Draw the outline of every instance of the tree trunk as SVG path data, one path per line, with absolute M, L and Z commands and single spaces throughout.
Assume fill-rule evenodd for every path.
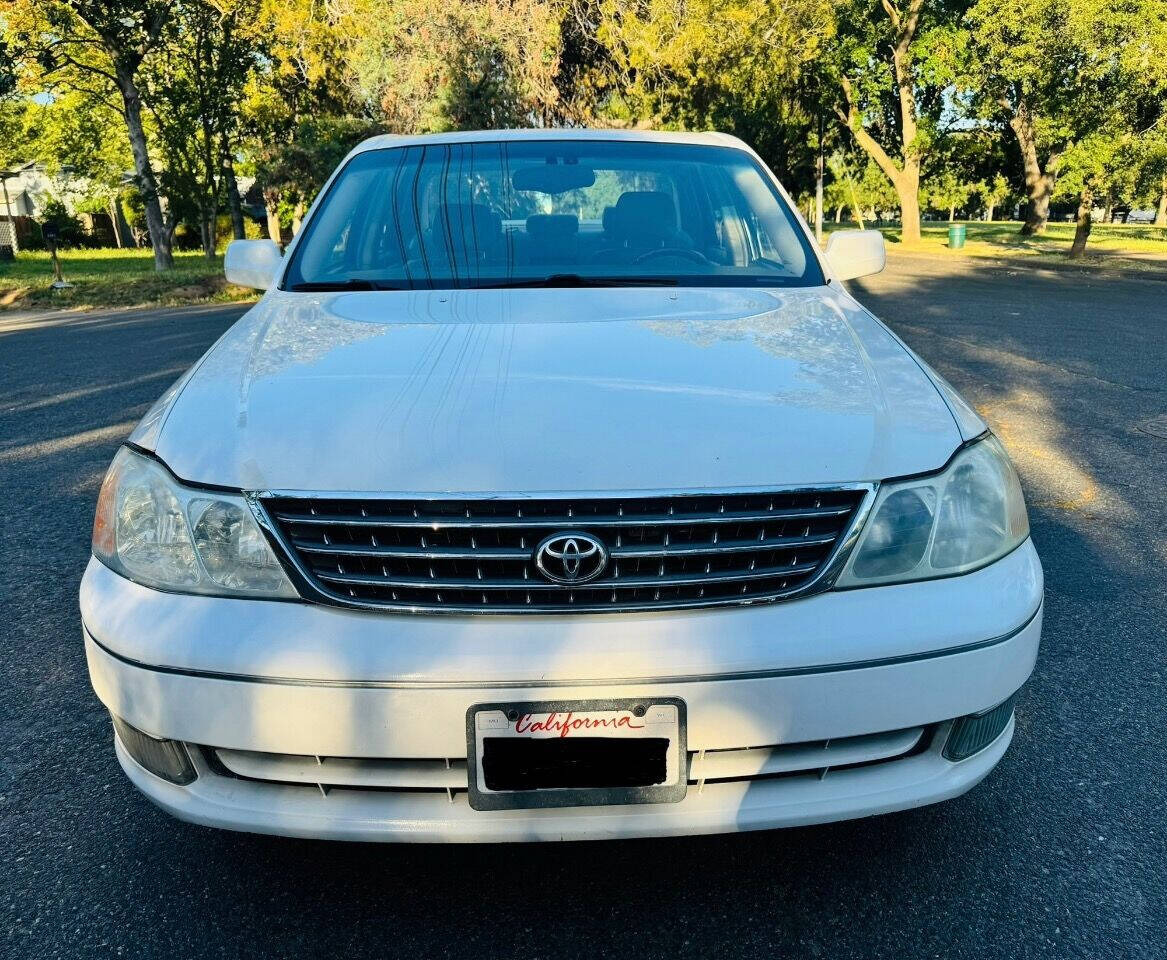
M 896 184 L 897 195 L 899 196 L 901 209 L 901 242 L 905 245 L 919 244 L 921 240 L 920 213 L 918 194 L 918 178 L 916 182 L 902 185 Z
M 1092 227 L 1093 191 L 1090 186 L 1085 186 L 1081 193 L 1077 213 L 1075 234 L 1069 254 L 1070 258 L 1078 258 L 1084 255 L 1088 238 Z
M 877 164 L 893 185 L 900 203 L 901 221 L 901 242 L 906 245 L 917 244 L 921 241 L 919 197 L 919 181 L 920 167 L 919 160 L 908 152 L 902 169 L 894 163 L 878 142 L 864 128 L 856 125 L 858 119 L 853 110 L 850 116 L 840 111 L 839 115 L 850 127 L 858 143 Z
M 293 210 L 292 221 L 292 228 L 293 236 L 297 235 L 300 231 L 303 216 L 306 210 L 306 206 L 303 200 L 298 200 Z
M 232 160 L 229 154 L 224 162 L 222 171 L 231 219 L 234 239 L 244 239 L 246 235 L 242 206 Z
M 200 218 L 201 238 L 204 255 L 207 260 L 213 260 L 215 256 L 217 239 L 217 204 L 204 205 L 200 212 Z
M 135 167 L 136 183 L 143 200 L 146 220 L 154 256 L 155 268 L 158 272 L 173 268 L 173 261 L 170 235 L 166 228 L 159 199 L 157 182 L 149 157 L 146 139 L 142 123 L 140 95 L 132 75 L 123 69 L 119 69 L 117 79 L 123 102 L 125 120 Z
M 845 208 L 845 204 L 841 204 L 837 206 L 835 213 L 835 224 L 841 224 L 842 220 L 842 215 Z
M 266 224 L 269 238 L 282 247 L 282 231 L 278 211 L 278 198 L 273 194 L 265 192 L 264 196 L 266 216 Z
M 950 224 L 954 222 L 955 216 L 955 206 L 950 206 L 949 211 L 949 216 L 948 221 Z
M 1036 138 L 1027 104 L 1022 100 L 1014 112 L 1009 124 L 1015 135 L 1022 154 L 1027 194 L 1030 204 L 1026 220 L 1019 233 L 1027 236 L 1043 233 L 1048 221 L 1050 200 L 1055 183 L 1058 162 L 1061 154 L 1052 151 L 1043 168 L 1038 159 Z
M 986 219 L 987 222 L 992 222 L 994 217 L 995 205 L 994 203 L 987 204 Z
M 1161 191 L 1156 216 L 1154 220 L 1153 225 L 1157 227 L 1167 227 L 1167 175 L 1161 180 Z
M 859 144 L 876 163 L 893 184 L 900 202 L 901 218 L 901 242 L 906 245 L 918 244 L 921 238 L 919 200 L 920 156 L 917 143 L 918 121 L 910 53 L 923 6 L 923 0 L 908 0 L 902 10 L 889 0 L 883 0 L 882 6 L 895 31 L 895 43 L 891 51 L 892 65 L 899 105 L 899 161 L 894 161 L 885 149 L 863 126 L 857 111 L 850 81 L 844 77 L 841 84 L 846 104 L 846 111 L 836 107 L 836 112 L 842 121 L 852 132 Z
M 115 196 L 109 199 L 107 211 L 111 222 L 112 231 L 115 241 L 115 246 L 119 249 L 123 248 L 124 244 L 119 219 L 118 200 Z

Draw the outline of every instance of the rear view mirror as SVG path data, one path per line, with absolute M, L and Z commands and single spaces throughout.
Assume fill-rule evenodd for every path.
M 884 238 L 878 230 L 842 230 L 831 233 L 826 248 L 825 255 L 836 278 L 842 281 L 879 273 L 884 269 L 886 262 L 886 251 Z
M 272 285 L 281 265 L 282 255 L 276 243 L 268 238 L 256 240 L 233 240 L 227 248 L 224 260 L 224 269 L 227 281 L 237 285 L 261 290 L 265 290 Z
M 531 191 L 555 195 L 592 186 L 595 182 L 595 171 L 591 167 L 572 162 L 562 163 L 553 163 L 553 158 L 549 158 L 549 162 L 542 165 L 520 168 L 512 174 L 512 186 L 519 191 Z

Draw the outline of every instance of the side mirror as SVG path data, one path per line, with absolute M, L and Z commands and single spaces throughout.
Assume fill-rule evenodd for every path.
M 273 282 L 281 265 L 282 255 L 279 246 L 269 238 L 257 240 L 234 240 L 228 245 L 224 260 L 224 269 L 227 281 L 237 285 L 265 291 Z
M 843 281 L 878 273 L 884 269 L 886 262 L 886 251 L 884 238 L 880 232 L 875 230 L 841 230 L 830 234 L 826 248 L 825 255 L 837 279 Z

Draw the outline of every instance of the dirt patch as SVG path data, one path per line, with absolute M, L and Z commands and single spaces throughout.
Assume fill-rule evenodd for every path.
M 18 286 L 2 292 L 0 292 L 0 308 L 5 308 L 19 306 L 30 291 L 30 288 L 26 286 Z
M 224 279 L 220 277 L 204 279 L 196 283 L 174 287 L 167 295 L 169 299 L 180 300 L 196 300 L 211 297 L 225 288 L 226 284 Z

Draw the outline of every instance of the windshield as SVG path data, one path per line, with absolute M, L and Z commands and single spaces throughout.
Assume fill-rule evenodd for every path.
M 634 285 L 638 284 L 807 286 L 823 284 L 823 275 L 792 212 L 757 163 L 743 150 L 717 146 L 627 141 L 500 141 L 419 145 L 366 151 L 352 158 L 332 184 L 295 251 L 283 286 L 292 290 Z

